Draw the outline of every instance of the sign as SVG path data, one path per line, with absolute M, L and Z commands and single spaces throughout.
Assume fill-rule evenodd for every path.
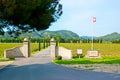
M 79 54 L 82 54 L 82 49 L 77 49 L 77 53 Z
M 95 57 L 99 56 L 99 52 L 94 50 L 95 51 L 89 51 L 89 56 L 91 57 Z
M 87 55 L 84 57 L 89 58 L 101 58 L 101 56 L 98 50 L 89 50 L 88 52 L 87 50 Z

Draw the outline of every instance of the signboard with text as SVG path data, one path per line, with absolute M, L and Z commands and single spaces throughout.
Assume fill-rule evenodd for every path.
M 77 54 L 81 55 L 82 53 L 82 49 L 77 49 Z

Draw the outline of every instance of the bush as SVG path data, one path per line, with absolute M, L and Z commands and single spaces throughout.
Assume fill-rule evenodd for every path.
M 9 60 L 15 60 L 15 58 L 16 57 L 13 56 L 9 57 Z
M 58 56 L 57 55 L 56 60 L 62 60 L 62 56 Z

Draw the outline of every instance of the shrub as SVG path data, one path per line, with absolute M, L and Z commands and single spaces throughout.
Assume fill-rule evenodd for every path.
M 15 60 L 15 58 L 16 57 L 13 56 L 9 57 L 9 60 Z
M 56 60 L 62 60 L 62 56 L 58 56 L 57 55 Z

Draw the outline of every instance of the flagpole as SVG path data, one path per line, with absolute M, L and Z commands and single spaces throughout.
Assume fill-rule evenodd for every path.
M 92 44 L 91 44 L 91 50 L 94 50 L 94 31 L 93 28 L 92 28 Z M 96 17 L 93 17 L 92 20 L 94 24 L 96 22 Z M 93 26 L 92 27 L 93 27 Z
M 92 28 L 92 44 L 91 44 L 91 50 L 93 50 L 94 49 L 94 42 L 93 42 L 93 28 Z M 92 26 L 93 27 L 93 26 Z

